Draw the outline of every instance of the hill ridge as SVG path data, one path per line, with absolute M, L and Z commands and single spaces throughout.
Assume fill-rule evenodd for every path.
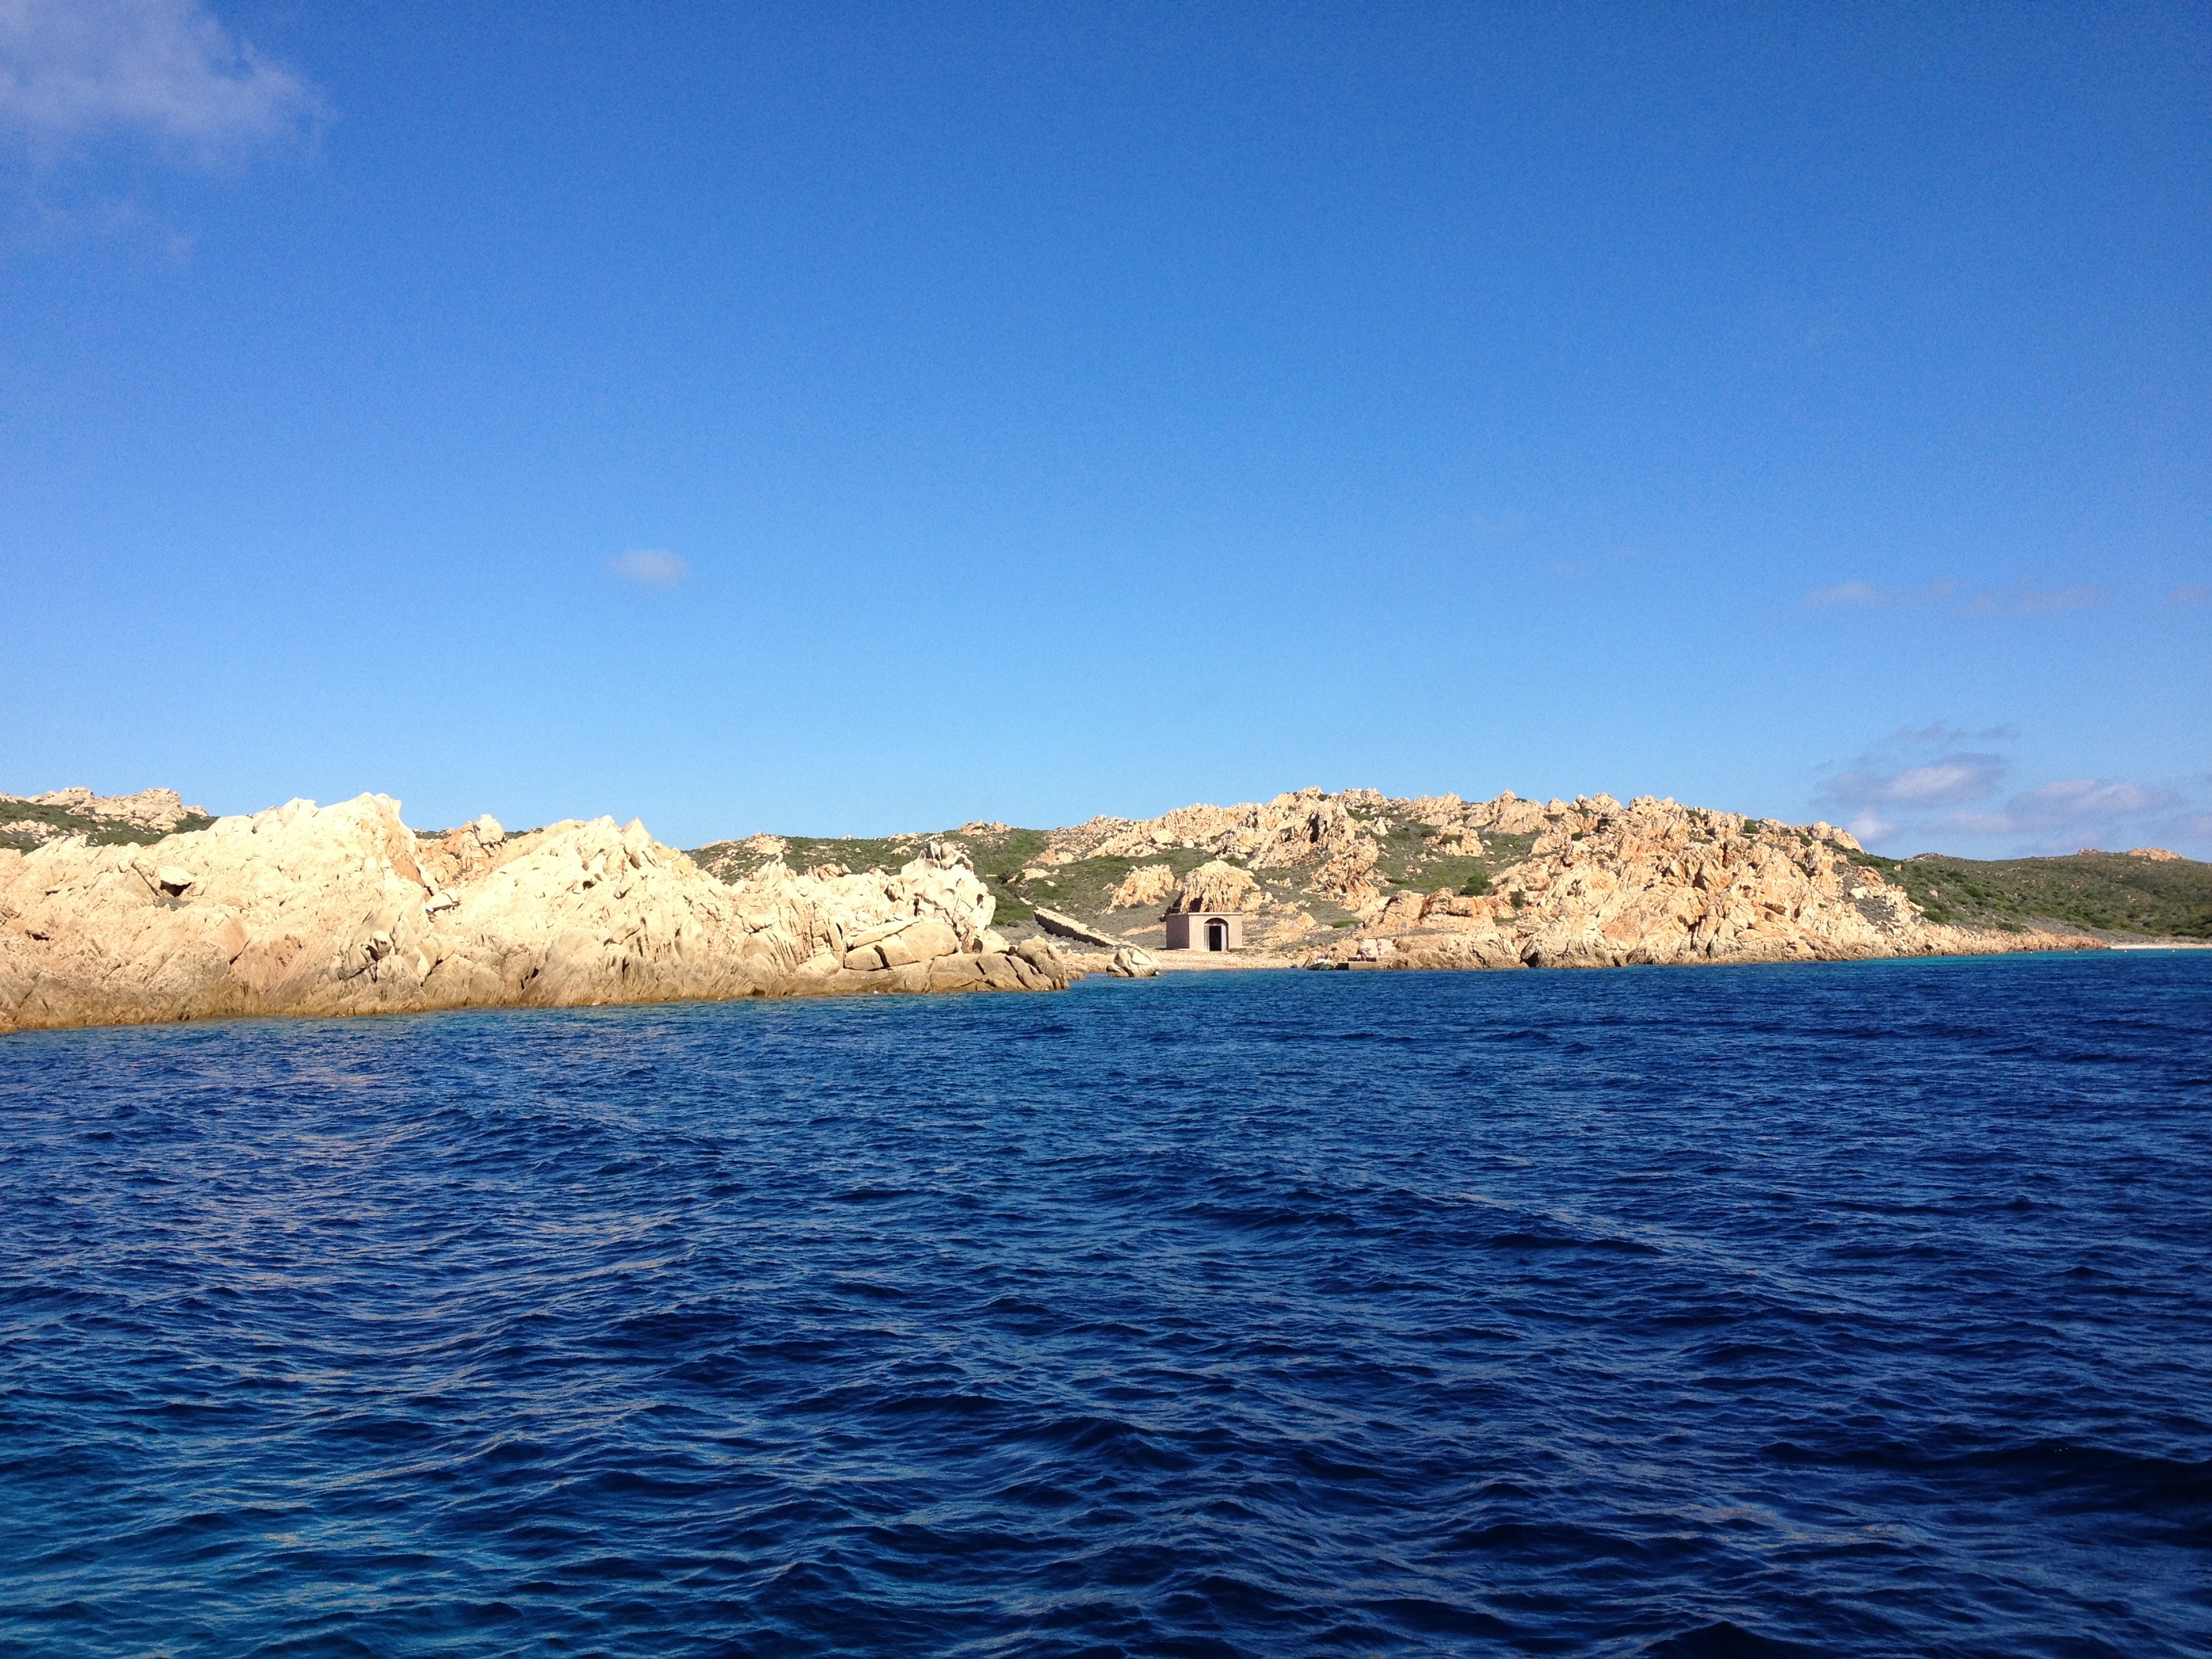
M 1822 821 L 1797 824 L 1643 796 L 1626 805 L 1607 793 L 1537 801 L 1506 791 L 1487 799 L 1308 788 L 1224 807 L 1200 802 L 1146 819 L 1102 816 L 1052 830 L 979 820 L 932 834 L 967 848 L 1010 922 L 1025 919 L 1038 901 L 1139 945 L 1159 944 L 1165 907 L 1193 908 L 1194 891 L 1249 913 L 1248 934 L 1277 953 L 1328 951 L 1333 933 L 1369 938 L 1480 930 L 1479 921 L 1512 921 L 1563 881 L 1582 896 L 1549 915 L 1553 950 L 1595 960 L 1721 960 L 1747 956 L 2046 947 L 2049 936 L 2212 938 L 2212 866 L 2185 859 L 2085 852 L 2068 860 L 1966 860 L 1936 853 L 1904 860 L 1869 853 L 1847 831 Z M 756 835 L 697 848 L 693 858 L 727 880 L 778 859 L 799 868 L 860 868 L 908 854 L 927 836 L 845 838 Z M 1733 848 L 1746 868 L 1724 884 L 1756 907 L 1742 879 L 1762 848 L 1794 863 L 1806 889 L 1784 905 L 1788 922 L 1812 924 L 1761 935 L 1752 916 L 1696 932 L 1717 908 L 1687 865 L 1697 864 L 1708 884 L 1728 866 L 1703 849 Z M 1680 938 L 1669 940 L 1655 916 L 1628 942 L 1568 944 L 1581 913 L 1610 909 L 1596 927 L 1620 921 L 1622 880 L 1646 895 L 1669 891 Z M 1673 849 L 1665 867 L 1626 854 L 1599 830 L 1633 819 Z M 1512 927 L 1516 960 L 1546 952 Z M 1841 913 L 1846 906 L 1875 931 L 1867 936 Z

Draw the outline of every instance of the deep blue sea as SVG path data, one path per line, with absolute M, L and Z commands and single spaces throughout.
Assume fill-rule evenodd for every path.
M 0 1037 L 0 1652 L 10 1655 L 1153 1655 L 2154 1656 L 2212 1653 L 2212 957 L 2097 955 L 1783 967 L 1464 975 L 1234 973 L 988 995 L 167 1026 Z

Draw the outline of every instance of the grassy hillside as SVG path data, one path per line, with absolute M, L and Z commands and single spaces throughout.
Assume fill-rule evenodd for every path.
M 2014 928 L 2050 921 L 2103 932 L 2212 939 L 2212 863 L 2142 860 L 2122 854 L 2087 853 L 2068 856 L 1978 861 L 1930 853 L 1902 861 L 1869 854 L 1854 855 L 1854 861 L 1881 870 L 1903 887 L 1934 921 Z

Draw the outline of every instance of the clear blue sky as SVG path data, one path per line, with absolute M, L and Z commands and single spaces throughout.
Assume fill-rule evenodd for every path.
M 874 833 L 988 817 L 1036 824 L 1325 787 L 1663 795 L 1761 814 L 1857 823 L 1888 852 L 2166 844 L 2212 857 L 2212 11 L 2179 6 L 325 6 L 222 0 L 31 0 L 0 15 L 0 790 L 173 785 L 220 811 L 385 791 L 419 824 L 633 814 L 679 845 L 755 830 Z

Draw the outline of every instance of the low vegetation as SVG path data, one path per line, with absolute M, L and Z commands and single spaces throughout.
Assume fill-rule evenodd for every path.
M 1178 848 L 1168 848 L 1142 857 L 1094 857 L 1054 867 L 1048 874 L 1030 878 L 1018 890 L 1031 902 L 1086 919 L 1107 914 L 1112 892 L 1131 872 L 1141 866 L 1167 864 L 1179 878 L 1213 857 L 1210 851 Z M 1148 908 L 1156 914 L 1162 907 L 1155 903 Z
M 1933 853 L 1900 860 L 1869 854 L 1853 854 L 1853 862 L 1877 869 L 1901 886 L 1932 921 L 2014 929 L 2051 922 L 2100 933 L 2197 939 L 2212 938 L 2212 865 L 2185 860 L 2155 860 L 2110 853 L 2087 853 L 2067 856 L 1978 861 Z
M 171 832 L 73 811 L 54 805 L 15 799 L 0 801 L 0 847 L 27 852 L 48 841 L 76 835 L 94 846 L 149 845 L 172 833 L 182 833 L 206 828 L 215 821 L 211 817 L 186 814 Z
M 775 837 L 785 844 L 780 854 L 755 839 L 714 843 L 691 851 L 690 854 L 699 866 L 725 882 L 740 880 L 776 856 L 797 872 L 829 866 L 857 873 L 877 868 L 892 872 L 924 852 L 933 839 L 965 849 L 998 902 L 996 919 L 1011 924 L 1032 919 L 1033 909 L 1018 891 L 1018 872 L 1046 845 L 1046 832 L 1000 825 L 979 825 L 955 830 L 879 837 L 814 837 L 797 836 Z

